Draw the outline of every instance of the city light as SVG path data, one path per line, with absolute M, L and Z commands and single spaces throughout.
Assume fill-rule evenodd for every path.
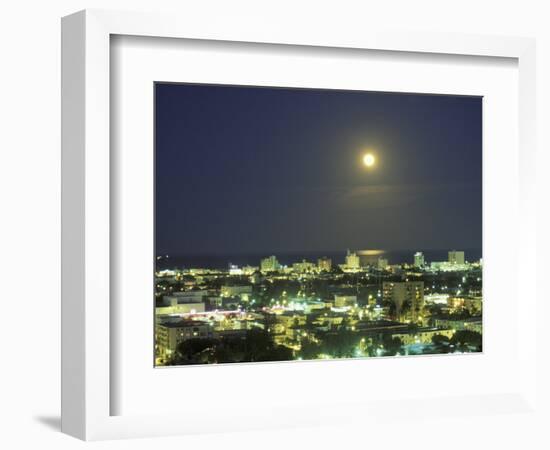
M 236 362 L 254 360 L 255 356 L 246 352 L 252 349 L 268 345 L 262 358 L 278 360 L 295 360 L 374 357 L 480 351 L 482 327 L 481 268 L 476 264 L 464 263 L 456 276 L 446 271 L 433 272 L 429 263 L 416 267 L 414 278 L 405 269 L 410 267 L 408 262 L 394 262 L 387 272 L 379 272 L 377 260 L 383 253 L 361 250 L 342 254 L 343 264 L 325 257 L 318 264 L 302 259 L 297 263 L 290 261 L 285 270 L 276 256 L 265 258 L 256 267 L 228 265 L 226 269 L 205 268 L 159 270 L 155 274 L 155 285 L 157 294 L 155 360 L 157 365 Z M 255 284 L 248 279 L 258 274 L 262 275 Z M 352 274 L 343 271 L 350 263 L 353 267 Z M 359 255 L 374 259 L 360 260 Z

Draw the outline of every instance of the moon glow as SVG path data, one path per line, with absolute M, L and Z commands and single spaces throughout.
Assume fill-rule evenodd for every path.
M 375 164 L 376 160 L 374 155 L 372 153 L 368 153 L 363 156 L 363 164 L 367 167 L 371 167 Z

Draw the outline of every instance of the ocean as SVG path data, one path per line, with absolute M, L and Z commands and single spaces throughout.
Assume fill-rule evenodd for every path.
M 157 260 L 157 270 L 180 268 L 202 268 L 223 269 L 228 268 L 230 264 L 241 266 L 259 266 L 261 259 L 274 254 L 281 265 L 289 265 L 304 260 L 317 263 L 318 258 L 327 257 L 331 259 L 333 265 L 345 263 L 346 250 L 340 251 L 277 252 L 247 253 L 210 254 L 194 255 L 162 255 Z M 448 250 L 369 250 L 350 250 L 357 252 L 361 258 L 363 263 L 376 263 L 379 257 L 387 259 L 389 264 L 413 263 L 415 252 L 420 251 L 424 254 L 426 264 L 435 261 L 446 261 L 448 257 Z M 465 251 L 465 260 L 471 262 L 478 261 L 482 256 L 482 249 L 456 249 Z

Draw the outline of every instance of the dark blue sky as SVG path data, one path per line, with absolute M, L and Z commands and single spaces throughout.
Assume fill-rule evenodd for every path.
M 175 84 L 156 84 L 156 245 L 158 254 L 182 255 L 207 253 L 226 254 L 261 252 L 315 251 L 374 248 L 393 249 L 461 249 L 480 248 L 482 235 L 482 100 L 478 97 L 465 97 L 326 90 L 292 89 Z M 361 163 L 361 155 L 370 147 L 378 158 L 377 167 L 368 171 Z

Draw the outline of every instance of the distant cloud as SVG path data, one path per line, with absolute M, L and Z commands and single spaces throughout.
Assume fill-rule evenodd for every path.
M 386 184 L 357 186 L 343 189 L 339 189 L 338 201 L 342 206 L 358 204 L 359 200 L 365 200 L 365 203 L 360 203 L 361 207 L 369 206 L 374 207 L 381 207 L 396 206 L 400 204 L 405 204 L 432 194 L 439 194 L 453 192 L 474 187 L 473 183 L 460 183 L 422 184 Z

